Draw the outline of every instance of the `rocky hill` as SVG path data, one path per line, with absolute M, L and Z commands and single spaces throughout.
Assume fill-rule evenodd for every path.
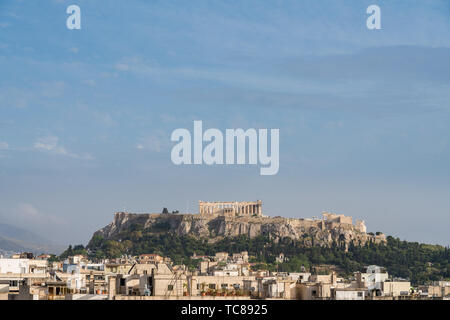
M 208 216 L 196 214 L 138 214 L 118 212 L 110 224 L 94 233 L 93 239 L 98 238 L 114 240 L 120 240 L 122 235 L 137 227 L 142 230 L 153 233 L 173 233 L 179 236 L 187 235 L 197 238 L 205 238 L 212 242 L 228 237 L 234 237 L 242 235 L 252 238 L 261 235 L 265 235 L 276 241 L 286 237 L 295 240 L 300 240 L 306 246 L 320 246 L 329 247 L 333 242 L 347 245 L 351 243 L 358 245 L 363 245 L 369 241 L 377 243 L 386 242 L 384 234 L 368 234 L 358 226 L 352 224 L 351 217 L 337 216 L 333 219 L 301 219 L 277 217 L 253 217 L 243 216 L 239 217 L 213 216 Z M 92 239 L 87 247 L 92 247 Z
M 169 258 L 176 264 L 183 264 L 193 270 L 198 267 L 198 260 L 192 257 L 196 255 L 214 256 L 217 252 L 237 253 L 247 251 L 256 267 L 272 271 L 297 272 L 308 266 L 330 265 L 338 267 L 344 274 L 349 275 L 356 271 L 363 271 L 367 265 L 376 264 L 386 267 L 389 273 L 396 277 L 409 278 L 414 283 L 450 279 L 449 267 L 450 249 L 446 247 L 405 241 L 378 232 L 375 234 L 366 232 L 366 227 L 363 221 L 357 221 L 353 224 L 352 218 L 347 216 L 324 213 L 322 219 L 299 219 L 276 217 L 272 218 L 241 216 L 228 217 L 223 215 L 208 216 L 197 214 L 135 214 L 122 212 L 115 214 L 112 222 L 95 233 L 87 247 L 69 248 L 59 257 L 62 259 L 77 252 L 88 255 L 95 260 L 120 257 L 125 254 L 134 256 L 145 253 L 155 253 Z M 276 260 L 282 252 L 289 259 L 281 263 Z

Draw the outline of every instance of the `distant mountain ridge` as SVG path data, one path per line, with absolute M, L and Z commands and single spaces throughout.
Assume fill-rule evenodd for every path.
M 38 254 L 44 253 L 57 254 L 61 253 L 64 249 L 64 247 L 53 242 L 29 230 L 8 224 L 0 223 L 0 252 L 22 252 L 26 251 Z
M 23 247 L 17 243 L 8 239 L 1 237 L 0 238 L 0 253 L 1 251 L 6 252 L 20 252 L 27 251 L 25 247 Z

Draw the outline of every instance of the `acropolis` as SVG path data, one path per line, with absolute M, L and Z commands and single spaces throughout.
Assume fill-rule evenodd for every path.
M 255 216 L 262 217 L 262 200 L 258 200 L 253 202 L 211 202 L 199 201 L 199 214 L 207 216 L 219 215 L 234 216 Z

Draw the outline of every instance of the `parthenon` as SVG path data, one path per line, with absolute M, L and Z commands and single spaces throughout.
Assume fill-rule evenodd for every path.
M 239 215 L 256 216 L 262 216 L 262 200 L 258 200 L 253 202 L 209 202 L 199 201 L 199 213 L 202 215 L 222 215 L 235 216 Z

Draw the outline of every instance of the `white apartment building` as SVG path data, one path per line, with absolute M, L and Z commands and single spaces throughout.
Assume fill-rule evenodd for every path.
M 29 259 L 0 259 L 0 274 L 8 274 L 6 273 L 20 274 L 29 273 Z

